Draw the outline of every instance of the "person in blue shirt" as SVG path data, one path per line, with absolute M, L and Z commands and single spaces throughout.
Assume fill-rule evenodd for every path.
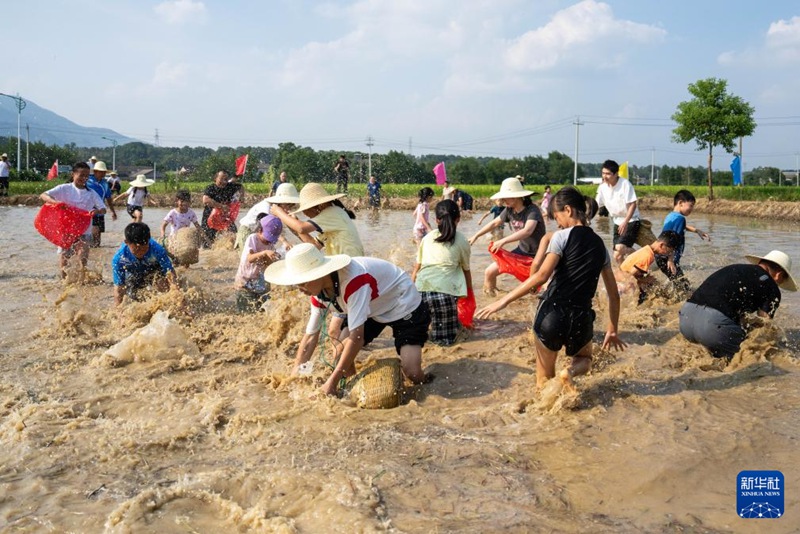
M 105 177 L 107 170 L 106 164 L 101 161 L 96 161 L 92 169 L 86 184 L 87 189 L 94 191 L 99 196 L 110 212 L 113 220 L 117 220 L 117 215 L 111 200 L 112 196 L 111 187 Z M 101 241 L 101 235 L 105 230 L 105 214 L 95 214 L 92 220 L 92 238 L 90 244 L 91 249 L 100 247 Z
M 117 305 L 121 304 L 126 293 L 132 300 L 140 300 L 140 294 L 142 290 L 150 286 L 161 292 L 167 291 L 172 287 L 176 286 L 177 281 L 174 269 L 165 249 L 152 239 L 149 227 L 144 223 L 135 222 L 129 224 L 124 231 L 125 241 L 115 255 L 112 261 L 113 282 L 115 287 L 115 301 Z
M 693 194 L 687 190 L 679 190 L 674 197 L 674 209 L 665 218 L 661 232 L 672 231 L 678 234 L 678 244 L 674 251 L 673 259 L 665 255 L 656 255 L 656 262 L 661 271 L 668 277 L 677 292 L 683 294 L 689 293 L 691 289 L 687 279 L 680 265 L 685 246 L 685 231 L 697 233 L 703 240 L 710 240 L 708 234 L 695 227 L 688 224 L 687 218 L 693 211 L 696 200 Z
M 370 176 L 369 181 L 367 185 L 368 201 L 368 205 L 372 208 L 380 208 L 381 200 L 381 192 L 380 194 L 381 185 L 374 176 Z

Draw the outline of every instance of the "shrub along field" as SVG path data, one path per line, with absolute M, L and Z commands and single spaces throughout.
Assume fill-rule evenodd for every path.
M 714 191 L 715 198 L 742 201 L 784 201 L 795 202 L 800 201 L 800 188 L 793 186 L 746 186 L 742 187 L 726 186 L 715 186 Z M 10 195 L 37 195 L 63 182 L 55 180 L 51 182 L 12 182 L 10 186 Z M 424 184 L 404 184 L 384 183 L 382 187 L 382 195 L 390 197 L 413 198 Z M 688 188 L 684 186 L 651 186 L 641 185 L 635 187 L 638 196 L 643 197 L 650 196 L 672 198 L 678 190 Z M 477 199 L 489 197 L 499 190 L 499 185 L 465 185 L 460 187 Z M 247 192 L 259 196 L 266 196 L 269 192 L 270 184 L 259 182 L 244 183 Z M 150 188 L 151 194 L 172 194 L 176 189 L 174 182 L 160 181 Z M 180 184 L 180 189 L 187 189 L 194 193 L 201 193 L 209 183 L 199 182 L 185 182 Z M 354 183 L 349 186 L 350 196 L 366 196 L 366 184 Z M 689 186 L 688 189 L 699 199 L 708 197 L 708 191 L 706 186 Z M 585 195 L 595 196 L 597 189 L 597 185 L 579 185 L 578 189 Z M 545 188 L 541 184 L 526 187 L 541 196 Z M 323 184 L 328 191 L 335 192 L 335 184 Z M 437 194 L 441 194 L 441 186 L 429 184 Z M 552 184 L 553 194 L 565 184 Z M 123 191 L 127 190 L 127 184 L 123 181 Z

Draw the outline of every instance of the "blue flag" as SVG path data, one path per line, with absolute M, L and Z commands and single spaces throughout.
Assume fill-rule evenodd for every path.
M 742 177 L 741 160 L 739 155 L 735 156 L 730 165 L 733 175 L 733 185 L 742 185 Z

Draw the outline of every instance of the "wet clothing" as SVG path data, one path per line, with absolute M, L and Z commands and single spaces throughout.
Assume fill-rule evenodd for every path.
M 275 250 L 275 243 L 264 243 L 256 232 L 248 236 L 242 248 L 242 252 L 238 269 L 235 278 L 235 287 L 238 289 L 244 289 L 258 293 L 264 293 L 267 288 L 267 284 L 264 279 L 263 275 L 267 262 L 249 262 L 248 259 L 249 254 L 262 252 L 266 250 Z
M 523 229 L 527 221 L 531 220 L 537 222 L 532 234 L 524 239 L 519 239 L 516 253 L 520 253 L 529 256 L 535 256 L 537 252 L 540 241 L 546 232 L 545 224 L 540 210 L 538 206 L 532 204 L 525 207 L 519 212 L 514 212 L 512 209 L 506 208 L 502 211 L 499 217 L 503 223 L 508 223 L 510 227 L 510 232 L 513 233 Z
M 546 252 L 557 254 L 560 258 L 536 315 L 534 331 L 538 338 L 548 349 L 556 351 L 565 345 L 567 356 L 573 356 L 591 340 L 595 315 L 592 309 L 592 300 L 595 294 L 601 272 L 605 267 L 610 266 L 610 258 L 601 238 L 589 227 L 576 226 L 555 232 Z
M 453 244 L 436 242 L 436 240 L 441 234 L 437 228 L 423 238 L 417 250 L 416 263 L 421 266 L 416 278 L 416 286 L 419 291 L 435 292 L 448 294 L 457 297 L 466 296 L 467 289 L 464 271 L 470 271 L 470 264 L 471 248 L 465 236 L 457 231 Z
M 673 259 L 676 269 L 675 275 L 668 269 L 668 256 L 664 255 L 656 255 L 656 262 L 659 268 L 668 278 L 678 292 L 688 293 L 690 286 L 680 265 L 685 246 L 686 217 L 677 212 L 673 211 L 666 216 L 663 223 L 662 231 L 674 231 L 678 236 L 678 245 L 675 249 Z
M 641 222 L 638 220 L 634 221 L 631 221 L 627 224 L 625 233 L 621 235 L 619 233 L 619 226 L 615 223 L 613 224 L 612 241 L 613 245 L 621 244 L 631 248 L 636 244 L 640 229 Z
M 127 245 L 123 243 L 112 260 L 113 285 L 118 286 L 124 286 L 129 296 L 136 298 L 137 291 L 152 283 L 154 276 L 159 275 L 166 275 L 170 272 L 174 272 L 173 265 L 164 248 L 151 238 L 149 242 L 149 249 L 141 259 L 134 256 Z
M 747 264 L 737 264 L 724 267 L 711 275 L 702 283 L 683 306 L 679 314 L 681 332 L 687 340 L 701 344 L 710 350 L 713 356 L 731 358 L 738 350 L 747 333 L 741 326 L 741 320 L 744 314 L 762 312 L 773 318 L 781 299 L 780 288 L 764 269 L 757 265 Z
M 88 211 L 105 209 L 106 207 L 103 201 L 98 194 L 87 188 L 81 189 L 75 186 L 74 183 L 67 183 L 56 186 L 45 193 L 58 202 L 62 202 L 68 205 Z M 92 233 L 90 225 L 87 229 L 84 235 L 91 237 Z
M 421 291 L 420 294 L 430 313 L 431 317 L 431 322 L 430 341 L 435 344 L 443 346 L 448 346 L 454 343 L 458 334 L 460 324 L 458 318 L 458 314 L 457 305 L 458 297 L 446 293 L 436 292 Z
M 779 305 L 781 300 L 780 288 L 761 266 L 750 264 L 738 264 L 724 267 L 712 274 L 702 283 L 687 301 L 716 309 L 739 325 L 744 314 L 762 311 L 772 318 Z
M 638 273 L 647 274 L 655 261 L 656 257 L 654 252 L 651 246 L 645 246 L 627 256 L 620 266 L 621 271 L 634 275 Z
M 323 243 L 326 255 L 346 254 L 352 257 L 357 256 L 364 256 L 364 248 L 353 219 L 351 219 L 346 211 L 339 206 L 331 205 L 318 214 L 310 221 L 316 228 L 319 233 L 316 238 Z
M 622 223 L 626 217 L 628 208 L 627 205 L 637 201 L 637 197 L 631 184 L 626 178 L 619 178 L 614 188 L 604 182 L 599 185 L 596 198 L 599 208 L 606 207 L 613 220 L 614 225 L 618 225 Z M 641 217 L 637 206 L 629 222 L 638 221 Z
M 430 210 L 427 202 L 419 202 L 414 212 L 415 219 L 415 223 L 413 227 L 413 235 L 415 239 L 420 240 L 425 237 L 428 231 L 423 221 L 429 223 L 429 216 Z
M 395 345 L 399 354 L 399 348 L 404 345 L 424 345 L 431 316 L 419 293 L 407 273 L 388 261 L 367 257 L 354 257 L 350 264 L 332 274 L 334 278 L 334 294 L 329 296 L 330 300 L 321 295 L 311 298 L 311 313 L 305 332 L 310 335 L 319 332 L 326 311 L 330 305 L 338 312 L 347 314 L 348 326 L 351 330 L 365 324 L 365 344 L 374 339 L 386 325 L 392 326 L 395 334 Z
M 241 184 L 228 182 L 223 187 L 219 187 L 214 183 L 210 184 L 204 191 L 203 195 L 208 197 L 218 203 L 230 205 L 231 203 L 239 201 L 243 190 Z M 202 216 L 201 226 L 206 238 L 208 244 L 212 243 L 216 238 L 218 231 L 208 226 L 208 219 L 213 209 L 211 206 L 205 205 Z M 228 230 L 233 232 L 237 231 L 235 223 L 232 223 Z
M 174 208 L 167 213 L 163 220 L 169 223 L 171 230 L 170 234 L 173 235 L 182 228 L 190 227 L 198 223 L 197 217 L 194 211 L 190 208 L 185 213 L 181 213 L 177 208 Z
M 367 182 L 367 190 L 369 202 L 369 207 L 380 207 L 381 199 L 381 192 L 380 194 L 381 184 L 376 181 L 375 183 Z
M 720 357 L 729 359 L 739 351 L 740 347 L 746 336 L 745 330 L 739 325 L 721 312 L 713 308 L 688 302 L 682 306 L 679 315 L 679 328 L 681 333 L 688 341 L 700 344 L 709 349 L 714 357 Z
M 93 173 L 90 175 L 86 183 L 86 187 L 98 194 L 98 195 L 104 202 L 108 200 L 110 202 L 112 195 L 111 189 L 108 183 L 105 179 L 98 181 Z M 98 214 L 93 216 L 92 222 L 92 226 L 97 227 L 101 233 L 105 232 L 105 214 Z

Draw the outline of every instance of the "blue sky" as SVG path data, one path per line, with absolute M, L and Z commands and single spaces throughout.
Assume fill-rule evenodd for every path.
M 18 94 L 81 125 L 106 127 L 151 143 L 158 128 L 161 146 L 275 145 L 286 140 L 320 149 L 368 150 L 364 139 L 374 137 L 373 151 L 410 150 L 413 154 L 442 153 L 512 157 L 560 151 L 574 157 L 577 116 L 581 119 L 579 160 L 596 162 L 608 158 L 639 164 L 705 165 L 706 153 L 671 142 L 671 116 L 680 101 L 689 99 L 688 84 L 707 76 L 728 79 L 729 90 L 755 106 L 758 129 L 744 143 L 745 169 L 767 166 L 795 169 L 800 142 L 800 3 L 777 0 L 766 2 L 608 0 L 559 1 L 555 0 L 367 0 L 346 2 L 206 0 L 74 0 L 59 2 L 8 2 L 0 12 L 4 50 L 0 92 Z M 731 156 L 716 148 L 714 168 L 727 168 Z

